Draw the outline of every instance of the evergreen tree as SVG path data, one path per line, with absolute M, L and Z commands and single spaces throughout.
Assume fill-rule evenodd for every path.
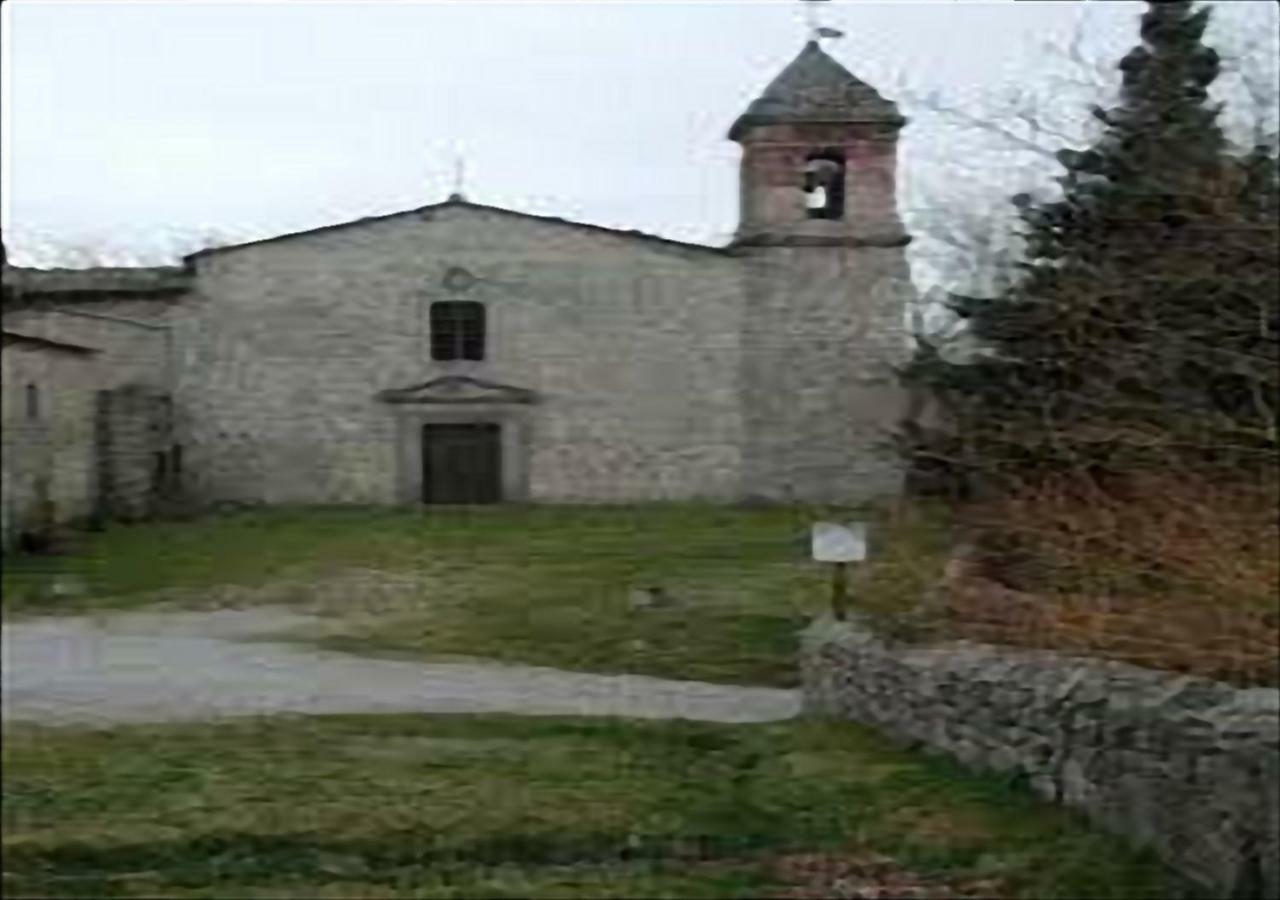
M 969 365 L 952 365 L 926 350 L 904 372 L 908 382 L 934 391 L 958 430 L 945 439 L 916 435 L 915 447 L 958 457 L 968 471 L 1024 476 L 1069 468 L 1117 469 L 1182 462 L 1274 462 L 1276 447 L 1277 330 L 1276 161 L 1261 148 L 1243 158 L 1231 156 L 1207 90 L 1219 71 L 1218 54 L 1201 41 L 1211 10 L 1194 8 L 1190 0 L 1151 0 L 1141 20 L 1141 43 L 1120 62 L 1123 79 L 1118 105 L 1092 111 L 1105 129 L 1092 148 L 1060 152 L 1062 198 L 1038 204 L 1016 197 L 1027 242 L 1020 280 L 1006 295 L 993 299 L 956 298 L 952 307 L 987 354 Z

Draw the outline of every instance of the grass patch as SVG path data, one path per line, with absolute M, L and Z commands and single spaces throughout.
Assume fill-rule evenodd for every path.
M 348 650 L 423 656 L 455 654 L 590 671 L 635 673 L 741 683 L 794 685 L 796 631 L 826 603 L 828 572 L 808 560 L 808 524 L 829 511 L 799 508 L 742 509 L 676 504 L 635 507 L 507 507 L 409 512 L 378 509 L 279 509 L 180 522 L 117 527 L 84 538 L 83 546 L 68 556 L 12 559 L 4 572 L 6 610 L 9 615 L 128 608 L 168 599 L 181 605 L 299 603 L 329 616 L 331 626 L 306 638 Z M 676 600 L 671 608 L 636 610 L 629 605 L 632 590 L 659 585 Z M 86 589 L 80 596 L 52 596 L 49 585 L 66 578 L 80 579 Z
M 1178 886 L 1156 862 L 995 780 L 968 776 L 949 764 L 898 750 L 853 724 L 800 722 L 752 726 L 517 717 L 339 716 L 193 725 L 140 726 L 94 731 L 15 727 L 6 733 L 4 797 L 5 892 L 10 896 L 511 897 L 719 897 L 780 895 L 788 886 L 773 863 L 787 853 L 874 851 L 938 883 L 993 878 L 1010 897 L 1165 897 Z
M 866 562 L 856 567 L 850 585 L 851 605 L 885 635 L 911 640 L 932 637 L 937 625 L 932 615 L 936 604 L 925 603 L 936 592 L 953 549 L 955 527 L 951 512 L 941 504 L 918 501 L 878 512 L 874 519 L 875 539 Z

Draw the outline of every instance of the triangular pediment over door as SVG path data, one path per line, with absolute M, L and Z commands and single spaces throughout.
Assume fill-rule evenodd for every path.
M 378 399 L 392 404 L 531 404 L 539 399 L 534 391 L 516 386 L 488 381 L 468 376 L 449 375 L 439 377 L 417 385 L 385 390 L 378 394 Z

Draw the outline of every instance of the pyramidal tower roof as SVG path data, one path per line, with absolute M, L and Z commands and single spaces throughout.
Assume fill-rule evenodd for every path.
M 755 126 L 780 123 L 872 123 L 900 127 L 906 122 L 893 102 L 885 99 L 871 86 L 857 78 L 823 50 L 816 40 L 810 40 L 795 59 L 788 64 L 734 123 L 729 133 L 729 139 L 737 140 L 749 129 Z

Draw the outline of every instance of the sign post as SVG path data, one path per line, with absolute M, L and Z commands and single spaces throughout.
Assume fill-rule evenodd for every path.
M 836 620 L 843 621 L 847 618 L 847 563 L 865 560 L 866 554 L 866 524 L 861 522 L 848 523 L 843 525 L 829 522 L 816 522 L 812 527 L 812 554 L 815 561 L 833 563 L 832 592 L 832 610 Z

